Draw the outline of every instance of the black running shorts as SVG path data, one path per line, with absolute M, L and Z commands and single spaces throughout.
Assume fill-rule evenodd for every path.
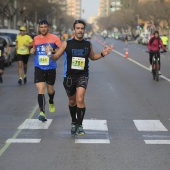
M 24 64 L 27 64 L 29 59 L 29 54 L 25 55 L 23 55 L 17 54 L 17 61 L 23 61 Z
M 0 70 L 4 70 L 5 62 L 5 58 L 4 57 L 0 57 Z
M 76 88 L 81 87 L 85 88 L 86 90 L 88 83 L 88 79 L 90 79 L 86 76 L 82 75 L 78 76 L 69 76 L 65 78 L 64 77 L 63 85 L 66 91 L 68 97 L 73 96 L 76 92 Z
M 35 67 L 34 78 L 34 83 L 45 82 L 50 85 L 54 85 L 55 84 L 56 76 L 56 69 L 44 70 L 41 69 L 37 67 Z

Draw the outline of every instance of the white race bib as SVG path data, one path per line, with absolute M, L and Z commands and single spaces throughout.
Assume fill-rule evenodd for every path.
M 85 58 L 77 57 L 72 57 L 72 63 L 71 68 L 74 69 L 80 70 L 84 70 L 85 64 Z
M 38 61 L 39 59 L 39 65 L 49 65 L 49 57 L 46 55 L 40 55 Z

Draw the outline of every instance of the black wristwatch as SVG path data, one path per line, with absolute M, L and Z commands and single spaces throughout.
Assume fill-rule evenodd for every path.
M 104 57 L 103 53 L 101 51 L 101 56 Z

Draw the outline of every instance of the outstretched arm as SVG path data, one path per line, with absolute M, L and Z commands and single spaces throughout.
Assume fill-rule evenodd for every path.
M 91 44 L 91 49 L 89 57 L 91 60 L 97 60 L 109 54 L 110 52 L 113 48 L 111 45 L 107 46 L 104 47 L 101 53 L 94 53 L 94 51 L 92 46 Z
M 67 44 L 67 43 L 68 42 L 64 41 L 59 48 L 59 49 L 56 50 L 54 54 L 50 54 L 52 55 L 50 56 L 52 60 L 58 60 L 63 54 L 66 48 Z M 45 52 L 46 50 L 46 54 L 48 54 L 49 50 L 50 49 L 46 48 Z M 50 50 L 51 51 L 52 51 L 52 47 Z

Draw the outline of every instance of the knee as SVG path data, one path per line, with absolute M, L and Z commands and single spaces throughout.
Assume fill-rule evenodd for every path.
M 74 100 L 69 100 L 69 105 L 71 106 L 75 106 L 76 105 L 76 101 Z
M 77 104 L 80 105 L 84 104 L 84 98 L 83 97 L 79 97 L 77 100 Z

